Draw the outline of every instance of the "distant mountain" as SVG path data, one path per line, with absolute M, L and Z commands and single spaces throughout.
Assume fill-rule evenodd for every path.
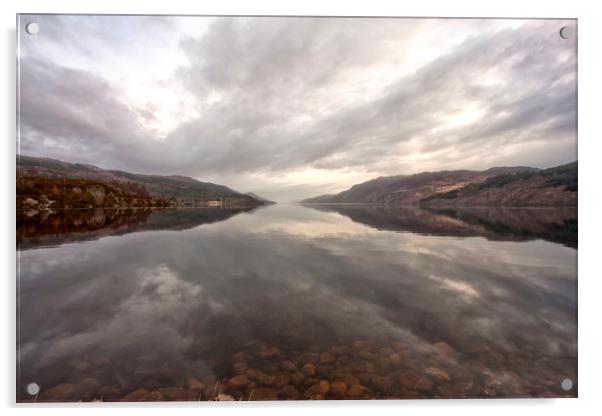
M 367 203 L 385 205 L 416 205 L 422 200 L 433 195 L 447 192 L 464 187 L 468 184 L 482 182 L 493 177 L 521 172 L 535 172 L 539 169 L 526 167 L 496 167 L 483 171 L 459 170 L 451 171 L 427 172 L 411 175 L 384 177 L 377 178 L 354 186 L 347 190 L 334 195 L 324 195 L 303 200 L 302 203 Z
M 495 176 L 481 182 L 473 183 L 442 193 L 433 194 L 423 199 L 420 204 L 427 206 L 447 207 L 458 206 L 577 206 L 578 194 L 578 162 L 574 162 L 552 168 L 535 171 L 526 171 Z
M 104 188 L 104 192 L 127 194 L 127 189 L 134 189 L 138 193 L 148 194 L 150 198 L 166 201 L 176 201 L 181 205 L 191 204 L 195 201 L 202 200 L 220 200 L 228 204 L 251 205 L 263 205 L 264 201 L 231 189 L 225 186 L 207 182 L 202 182 L 188 177 L 176 175 L 168 176 L 136 174 L 117 170 L 108 170 L 86 164 L 70 163 L 48 158 L 38 158 L 21 155 L 17 157 L 17 170 L 18 178 L 27 178 L 31 186 L 18 188 L 34 189 L 37 184 L 36 178 L 41 178 L 47 182 L 53 179 L 63 179 L 71 181 L 84 181 L 83 184 L 89 188 L 98 185 Z

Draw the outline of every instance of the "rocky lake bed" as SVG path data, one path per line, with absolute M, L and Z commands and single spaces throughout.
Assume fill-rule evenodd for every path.
M 424 350 L 418 351 L 402 341 L 383 345 L 369 340 L 357 340 L 349 344 L 338 343 L 325 350 L 315 347 L 303 352 L 292 350 L 288 351 L 252 341 L 224 362 L 216 363 L 218 367 L 231 370 L 218 374 L 193 374 L 182 380 L 169 379 L 169 369 L 153 364 L 139 364 L 127 378 L 117 374 L 113 384 L 104 384 L 103 369 L 110 366 L 110 360 L 98 359 L 91 363 L 75 359 L 71 364 L 82 378 L 74 382 L 64 382 L 40 391 L 37 397 L 29 400 L 54 402 L 73 401 L 163 401 L 308 400 L 456 398 L 555 397 L 565 394 L 569 397 L 573 394 L 564 392 L 561 387 L 562 376 L 572 363 L 549 359 L 547 368 L 532 368 L 527 357 L 511 357 L 493 350 L 485 343 L 463 344 L 464 350 L 458 350 L 444 341 L 437 342 Z M 133 387 L 132 382 L 139 383 L 138 389 Z

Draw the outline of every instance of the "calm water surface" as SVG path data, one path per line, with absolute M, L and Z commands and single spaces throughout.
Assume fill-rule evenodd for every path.
M 19 266 L 17 395 L 19 400 L 208 400 L 221 393 L 250 400 L 298 398 L 388 398 L 576 396 L 577 392 L 577 296 L 576 292 L 577 222 L 574 210 L 473 209 L 461 211 L 326 205 L 319 206 L 277 205 L 252 210 L 190 209 L 159 211 L 80 211 L 19 216 L 17 234 Z M 25 386 L 32 381 L 42 386 L 38 397 L 28 396 Z M 575 383 L 568 393 L 559 386 L 566 377 Z

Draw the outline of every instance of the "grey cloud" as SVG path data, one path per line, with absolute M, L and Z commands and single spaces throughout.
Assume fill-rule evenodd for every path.
M 572 53 L 572 43 L 562 44 L 555 32 L 557 23 L 534 23 L 522 28 L 487 34 L 468 41 L 409 76 L 400 79 L 389 87 L 387 93 L 368 103 L 343 106 L 332 115 L 324 117 L 312 105 L 310 92 L 297 96 L 297 91 L 319 92 L 320 88 L 328 88 L 340 67 L 368 70 L 372 62 L 359 60 L 352 53 L 362 48 L 361 30 L 356 31 L 356 42 L 336 41 L 346 38 L 339 35 L 330 38 L 324 33 L 338 33 L 328 21 L 318 20 L 300 23 L 312 34 L 302 49 L 296 50 L 294 40 L 295 28 L 289 38 L 270 37 L 266 42 L 265 26 L 258 34 L 250 30 L 264 22 L 237 28 L 233 21 L 215 23 L 213 34 L 199 42 L 187 41 L 185 47 L 192 59 L 192 65 L 189 69 L 195 85 L 212 86 L 228 98 L 219 109 L 224 113 L 244 132 L 242 139 L 224 134 L 220 136 L 227 147 L 233 147 L 233 142 L 249 141 L 256 146 L 241 146 L 240 159 L 237 150 L 226 153 L 232 159 L 216 158 L 210 163 L 211 169 L 243 169 L 282 170 L 292 166 L 339 167 L 366 164 L 365 154 L 386 156 L 391 148 L 414 138 L 424 138 L 421 148 L 428 152 L 446 146 L 461 146 L 464 151 L 479 152 L 480 141 L 503 143 L 515 132 L 521 131 L 520 139 L 526 142 L 539 124 L 561 121 L 560 125 L 569 130 L 576 120 L 575 83 L 571 81 L 550 85 L 564 75 L 574 72 L 575 55 L 563 63 L 556 60 L 560 52 Z M 461 108 L 466 103 L 475 104 L 485 110 L 485 115 L 473 125 L 429 138 L 429 131 L 438 124 L 438 118 Z M 287 111 L 290 107 L 301 113 L 306 110 L 315 118 L 305 130 L 295 131 L 287 127 Z M 503 86 L 478 85 L 479 75 L 491 68 L 499 68 Z M 333 57 L 332 61 L 316 59 L 318 44 Z M 238 111 L 258 116 L 237 124 L 235 117 Z M 273 46 L 255 54 L 244 48 L 255 44 Z M 291 55 L 281 54 L 282 44 L 293 45 Z M 564 132 L 549 131 L 551 140 Z M 211 61 L 215 50 L 223 51 Z M 340 57 L 354 56 L 351 62 Z M 280 126 L 269 133 L 269 126 Z M 239 34 L 245 29 L 246 38 Z M 304 75 L 295 75 L 301 69 Z
M 20 145 L 23 152 L 29 154 L 38 154 L 71 160 L 80 160 L 93 161 L 99 164 L 112 164 L 115 159 L 127 159 L 128 154 L 127 150 L 132 148 L 139 150 L 145 146 L 148 134 L 138 121 L 140 115 L 120 99 L 119 92 L 97 75 L 89 72 L 67 68 L 42 60 L 31 58 L 22 58 L 20 77 L 19 105 L 21 128 Z

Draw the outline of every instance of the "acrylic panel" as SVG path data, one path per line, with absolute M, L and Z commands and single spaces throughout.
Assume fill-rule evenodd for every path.
M 17 327 L 17 402 L 138 401 L 331 400 L 577 397 L 577 21 L 573 19 L 494 19 L 199 16 L 39 15 L 17 15 L 17 169 L 16 173 Z

